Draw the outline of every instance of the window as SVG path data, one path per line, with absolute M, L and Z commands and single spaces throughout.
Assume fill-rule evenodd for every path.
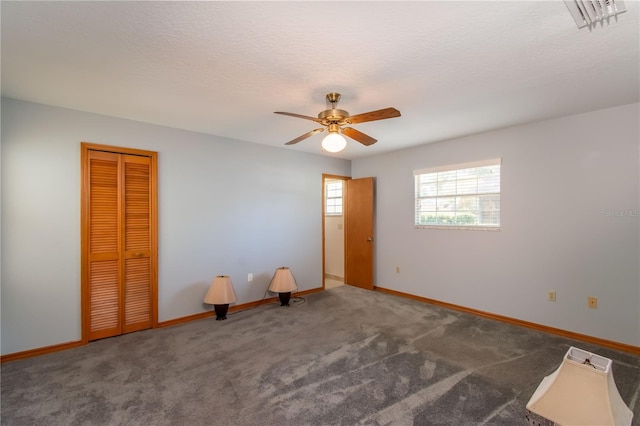
M 414 171 L 415 181 L 415 227 L 430 227 L 465 229 L 500 229 L 500 177 L 501 159 L 493 159 L 484 161 L 440 167 Z
M 325 215 L 330 216 L 337 216 L 342 215 L 343 211 L 343 180 L 331 180 L 326 182 L 325 189 Z

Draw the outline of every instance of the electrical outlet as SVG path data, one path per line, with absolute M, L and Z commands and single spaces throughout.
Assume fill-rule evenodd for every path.
M 555 290 L 552 290 L 548 291 L 548 301 L 556 302 L 556 292 Z
M 593 309 L 597 309 L 598 303 L 597 297 L 593 297 L 592 296 L 588 297 L 588 307 Z
M 248 275 L 248 282 L 252 282 L 253 280 L 253 275 L 254 274 L 250 273 Z
M 398 265 L 396 268 L 396 273 L 400 273 L 400 268 Z

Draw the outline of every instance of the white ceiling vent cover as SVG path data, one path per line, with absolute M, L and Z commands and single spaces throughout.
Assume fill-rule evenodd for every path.
M 568 8 L 576 23 L 579 29 L 588 26 L 592 26 L 599 21 L 608 20 L 608 18 L 627 11 L 622 0 L 565 0 L 564 2 Z

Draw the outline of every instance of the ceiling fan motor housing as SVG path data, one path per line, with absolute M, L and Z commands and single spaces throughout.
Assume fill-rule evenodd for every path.
M 330 109 L 321 112 L 317 115 L 319 119 L 323 120 L 322 124 L 327 125 L 333 123 L 346 124 L 342 121 L 349 117 L 349 113 L 347 111 L 339 109 Z

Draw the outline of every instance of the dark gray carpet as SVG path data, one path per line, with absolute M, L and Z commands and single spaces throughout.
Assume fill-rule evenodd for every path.
M 286 309 L 275 303 L 230 315 L 226 321 L 216 322 L 213 318 L 164 329 L 149 330 L 95 342 L 83 347 L 1 365 L 1 424 L 6 425 L 477 425 L 527 425 L 525 406 L 541 379 L 557 368 L 569 346 L 576 346 L 612 359 L 614 376 L 622 398 L 634 410 L 634 425 L 640 417 L 640 357 L 436 307 L 386 294 L 345 286 L 312 295 Z

